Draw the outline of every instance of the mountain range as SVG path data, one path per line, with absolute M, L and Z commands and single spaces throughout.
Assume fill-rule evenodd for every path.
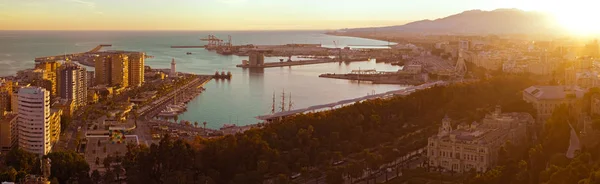
M 453 33 L 470 34 L 546 34 L 558 32 L 562 30 L 555 22 L 552 16 L 542 13 L 525 11 L 517 9 L 499 9 L 491 11 L 472 10 L 453 15 L 443 18 L 432 20 L 422 20 L 396 26 L 346 29 L 340 30 L 347 32 L 366 32 L 370 31 L 385 32 L 427 33 L 438 33 L 449 34 Z

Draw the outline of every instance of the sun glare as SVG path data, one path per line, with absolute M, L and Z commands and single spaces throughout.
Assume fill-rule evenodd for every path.
M 600 23 L 596 19 L 600 16 L 600 12 L 594 9 L 594 7 L 598 7 L 594 4 L 600 4 L 600 3 L 592 3 L 587 1 L 583 2 L 582 0 L 575 0 L 571 1 L 567 1 L 561 4 L 554 4 L 554 7 L 550 7 L 547 11 L 554 15 L 558 24 L 563 27 L 572 34 L 580 36 L 591 36 L 600 35 Z

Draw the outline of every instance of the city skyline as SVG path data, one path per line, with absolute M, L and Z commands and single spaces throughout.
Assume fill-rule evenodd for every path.
M 600 32 L 600 26 L 590 25 L 578 17 L 594 14 L 591 8 L 581 5 L 586 3 L 586 0 L 574 0 L 567 4 L 537 0 L 520 1 L 514 0 L 500 1 L 457 0 L 440 7 L 439 2 L 432 0 L 413 2 L 385 0 L 381 0 L 376 3 L 354 0 L 345 1 L 335 0 L 324 1 L 306 0 L 273 1 L 269 0 L 209 0 L 203 1 L 183 0 L 171 2 L 156 0 L 143 1 L 139 0 L 124 1 L 110 0 L 55 0 L 51 1 L 35 0 L 24 1 L 10 0 L 5 0 L 0 3 L 0 30 L 321 30 L 378 26 L 401 25 L 409 22 L 427 19 L 436 19 L 473 9 L 490 10 L 505 8 L 515 8 L 527 11 L 537 11 L 551 14 L 556 17 L 559 23 L 575 33 L 591 33 Z

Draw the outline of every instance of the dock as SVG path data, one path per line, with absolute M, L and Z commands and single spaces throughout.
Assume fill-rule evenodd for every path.
M 242 64 L 236 65 L 236 67 L 245 68 L 262 68 L 283 67 L 289 66 L 310 65 L 315 64 L 332 63 L 336 63 L 340 62 L 338 59 L 317 59 L 313 60 L 300 60 L 296 61 L 280 62 L 273 62 L 261 64 L 253 65 L 246 63 L 248 64 Z M 350 59 L 342 61 L 341 62 L 357 62 L 366 61 L 369 59 L 363 58 L 359 58 L 355 59 Z
M 207 46 L 171 46 L 171 48 L 204 48 Z
M 277 67 L 294 66 L 301 65 L 320 64 L 325 63 L 338 62 L 338 61 L 331 59 L 318 59 L 316 60 L 305 60 L 301 61 L 281 62 L 277 62 L 265 63 L 260 65 L 256 65 L 244 64 L 236 65 L 236 67 L 247 68 L 266 68 Z

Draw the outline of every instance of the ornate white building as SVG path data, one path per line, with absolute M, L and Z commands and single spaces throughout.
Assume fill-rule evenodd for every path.
M 462 172 L 467 172 L 473 169 L 479 172 L 484 172 L 495 166 L 497 162 L 498 151 L 501 146 L 509 140 L 514 144 L 522 144 L 526 139 L 526 133 L 527 125 L 534 123 L 533 117 L 527 113 L 502 113 L 499 105 L 494 112 L 488 115 L 482 120 L 481 124 L 474 122 L 470 125 L 464 124 L 458 125 L 457 129 L 453 129 L 450 118 L 446 117 L 442 120 L 442 125 L 439 129 L 438 134 L 433 136 L 428 139 L 427 154 L 429 166 L 435 168 L 442 168 L 447 171 Z

